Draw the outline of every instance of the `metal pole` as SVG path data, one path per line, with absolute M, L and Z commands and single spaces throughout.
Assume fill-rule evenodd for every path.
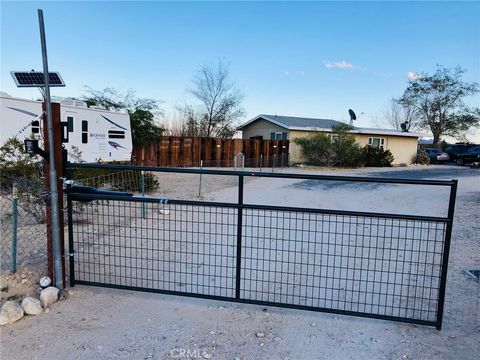
M 242 154 L 242 170 L 245 166 L 245 156 L 246 155 Z
M 15 183 L 13 189 L 12 212 L 12 233 L 11 256 L 11 272 L 14 273 L 16 272 L 17 244 L 17 188 Z
M 263 160 L 263 154 L 261 154 L 260 157 L 260 172 L 262 172 Z
M 444 308 L 446 287 L 447 276 L 449 256 L 451 241 L 451 237 L 453 225 L 456 196 L 458 184 L 458 180 L 452 180 L 453 184 L 451 185 L 450 192 L 448 212 L 448 222 L 446 228 L 444 248 L 440 277 L 440 285 L 438 297 L 437 310 L 436 329 L 441 331 L 442 325 Z
M 238 203 L 237 230 L 237 234 L 236 265 L 236 274 L 235 297 L 236 299 L 240 299 L 241 281 L 241 268 L 242 246 L 242 231 L 243 223 L 242 225 L 243 217 L 243 203 L 244 181 L 244 176 L 239 174 L 238 179 Z
M 54 277 L 55 285 L 59 290 L 59 298 L 63 299 L 64 284 L 63 283 L 60 234 L 60 227 L 58 201 L 57 182 L 57 174 L 55 164 L 55 144 L 53 134 L 53 125 L 49 84 L 48 60 L 47 55 L 46 41 L 43 14 L 42 10 L 38 8 L 38 13 L 40 33 L 43 65 L 44 79 L 44 85 L 47 121 L 48 127 L 49 161 L 50 193 L 52 224 L 52 235 L 54 266 Z
M 199 186 L 199 190 L 198 195 L 200 198 L 201 194 L 202 180 L 202 173 L 200 173 Z M 203 160 L 201 160 L 200 163 L 200 170 L 204 169 L 203 168 Z
M 140 174 L 140 178 L 141 192 L 142 197 L 146 196 L 145 195 L 145 172 L 142 170 Z M 144 219 L 146 218 L 145 207 L 145 203 L 142 202 L 142 218 Z
M 276 156 L 277 155 L 273 154 L 273 158 L 272 169 L 272 173 L 274 172 L 275 166 Z

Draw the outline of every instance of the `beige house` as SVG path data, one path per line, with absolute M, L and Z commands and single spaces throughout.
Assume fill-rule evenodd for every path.
M 239 127 L 242 132 L 242 139 L 291 140 L 296 138 L 308 136 L 316 132 L 332 133 L 332 126 L 342 124 L 341 122 L 329 119 L 321 119 L 271 115 L 265 115 L 261 114 Z M 394 157 L 394 164 L 399 164 L 404 163 L 409 164 L 413 162 L 416 156 L 419 134 L 387 129 L 375 129 L 354 127 L 351 133 L 355 135 L 357 141 L 361 147 L 368 145 L 390 150 Z M 289 163 L 300 163 L 304 161 L 301 152 L 301 147 L 293 142 L 291 142 L 289 148 Z

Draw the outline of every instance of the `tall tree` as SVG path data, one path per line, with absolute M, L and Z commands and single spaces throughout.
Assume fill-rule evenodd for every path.
M 189 91 L 199 102 L 198 106 L 186 105 L 179 109 L 183 112 L 185 119 L 185 129 L 187 134 L 191 136 L 198 136 L 228 138 L 232 137 L 236 130 L 238 120 L 243 117 L 245 113 L 241 105 L 243 97 L 233 82 L 229 80 L 229 70 L 224 61 L 220 60 L 213 65 L 206 64 L 202 65 L 195 75 L 192 81 L 193 86 Z
M 462 80 L 462 76 L 466 71 L 458 66 L 452 69 L 441 66 L 438 66 L 436 73 L 432 75 L 427 74 L 423 74 L 417 78 L 409 81 L 409 84 L 402 97 L 398 100 L 401 105 L 412 107 L 418 116 L 418 126 L 423 129 L 428 129 L 432 132 L 434 144 L 438 144 L 443 136 L 447 136 L 460 137 L 471 128 L 479 125 L 480 121 L 480 110 L 477 108 L 470 109 L 464 102 L 464 98 L 475 94 L 479 92 L 479 88 L 478 83 L 474 82 L 470 83 Z
M 130 118 L 132 134 L 132 141 L 134 145 L 140 145 L 157 140 L 162 134 L 164 130 L 162 126 L 157 122 L 156 117 L 163 114 L 159 100 L 144 98 L 138 98 L 133 90 L 129 90 L 125 93 L 121 93 L 112 88 L 106 88 L 102 90 L 95 90 L 87 88 L 87 95 L 82 98 L 89 106 L 99 106 L 108 110 L 125 111 L 129 114 Z

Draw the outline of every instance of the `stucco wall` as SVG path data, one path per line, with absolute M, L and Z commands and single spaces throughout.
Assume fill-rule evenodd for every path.
M 242 130 L 242 139 L 249 139 L 256 136 L 263 136 L 263 140 L 270 140 L 270 136 L 271 132 L 288 132 L 288 130 L 284 128 L 270 122 L 263 120 L 259 119 L 246 127 L 246 128 Z M 288 140 L 288 134 L 287 137 Z
M 369 137 L 377 137 L 385 139 L 385 149 L 390 150 L 394 157 L 394 161 L 393 164 L 398 164 L 402 163 L 411 164 L 415 158 L 417 151 L 418 138 L 414 137 L 393 136 L 364 134 L 353 134 L 361 147 L 367 146 Z M 290 143 L 289 148 L 289 163 L 295 163 L 304 162 L 301 152 L 301 147 L 291 141 L 296 138 L 309 136 L 312 132 L 302 131 L 290 131 L 289 136 Z
M 391 136 L 366 134 L 355 134 L 356 139 L 358 143 L 362 146 L 368 145 L 368 141 L 369 137 L 376 137 L 385 139 L 385 150 L 390 150 L 394 157 L 394 161 L 393 164 L 399 164 L 403 163 L 410 164 L 414 161 L 417 152 L 418 138 L 414 137 L 395 136 Z

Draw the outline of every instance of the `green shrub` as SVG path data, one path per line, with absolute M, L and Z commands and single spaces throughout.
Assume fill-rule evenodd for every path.
M 391 167 L 394 160 L 394 157 L 389 150 L 384 150 L 379 148 L 375 148 L 367 145 L 362 150 L 362 158 L 364 166 L 369 167 Z
M 301 146 L 303 156 L 308 164 L 320 166 L 329 166 L 332 158 L 332 151 L 331 142 L 330 138 L 326 135 L 322 133 L 316 133 L 308 137 L 294 139 L 293 142 Z
M 416 164 L 427 165 L 425 164 L 430 164 L 430 159 L 426 153 L 427 152 L 423 149 L 422 149 L 418 151 L 415 161 Z
M 293 139 L 294 142 L 302 147 L 302 153 L 308 164 L 314 165 L 348 167 L 355 167 L 362 166 L 362 162 L 361 149 L 353 135 L 349 133 L 351 127 L 347 125 L 341 125 L 336 127 L 332 127 L 332 133 L 330 136 L 323 133 L 316 133 L 308 137 Z

